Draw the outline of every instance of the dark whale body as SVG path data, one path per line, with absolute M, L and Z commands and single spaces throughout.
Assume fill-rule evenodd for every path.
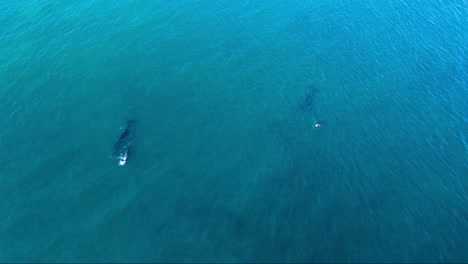
M 300 106 L 301 110 L 305 112 L 310 112 L 312 109 L 317 96 L 319 92 L 319 89 L 313 85 L 309 85 L 307 88 L 307 92 L 305 98 Z
M 119 165 L 121 166 L 125 165 L 125 164 L 127 160 L 130 146 L 132 142 L 133 131 L 133 127 L 135 122 L 134 120 L 129 120 L 128 122 L 127 120 L 127 125 L 124 131 L 117 142 L 116 143 L 114 147 L 114 154 L 119 160 Z

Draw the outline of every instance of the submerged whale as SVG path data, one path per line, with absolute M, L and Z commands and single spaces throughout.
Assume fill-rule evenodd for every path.
M 135 122 L 134 120 L 129 120 L 128 122 L 127 120 L 127 125 L 124 131 L 117 142 L 116 143 L 114 147 L 114 154 L 117 158 L 119 160 L 118 165 L 121 166 L 125 165 L 127 161 L 130 146 L 132 142 L 133 131 L 133 127 Z
M 300 106 L 300 109 L 304 112 L 310 112 L 313 108 L 317 95 L 318 97 L 319 89 L 313 85 L 308 85 L 306 95 Z

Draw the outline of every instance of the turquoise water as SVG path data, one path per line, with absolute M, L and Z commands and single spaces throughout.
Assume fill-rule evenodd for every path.
M 411 262 L 468 262 L 468 202 L 467 187 L 468 165 L 468 22 L 466 1 L 333 1 L 276 0 L 238 1 L 127 1 L 84 0 L 80 1 L 0 1 L 0 123 L 0 262 Z M 138 119 L 127 165 L 119 167 L 111 152 L 128 119 Z M 313 128 L 316 121 L 323 121 L 323 128 Z

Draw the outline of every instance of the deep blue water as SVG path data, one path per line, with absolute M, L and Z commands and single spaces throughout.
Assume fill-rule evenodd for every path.
M 268 0 L 214 1 L 210 0 L 116 1 L 93 0 L 71 1 L 0 1 L 0 262 L 468 262 L 468 4 L 465 0 L 443 1 L 412 1 L 340 0 L 334 1 Z M 137 119 L 128 163 L 120 168 L 111 153 L 128 119 Z M 323 128 L 313 128 L 317 121 L 323 121 Z

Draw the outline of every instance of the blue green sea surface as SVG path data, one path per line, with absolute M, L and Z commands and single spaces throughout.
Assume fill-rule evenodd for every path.
M 115 1 L 99 0 L 63 1 L 0 0 L 0 262 L 468 262 L 468 1 L 406 0 L 383 1 L 371 0 L 199 0 Z M 127 165 L 119 166 L 112 152 L 128 120 L 136 120 Z

